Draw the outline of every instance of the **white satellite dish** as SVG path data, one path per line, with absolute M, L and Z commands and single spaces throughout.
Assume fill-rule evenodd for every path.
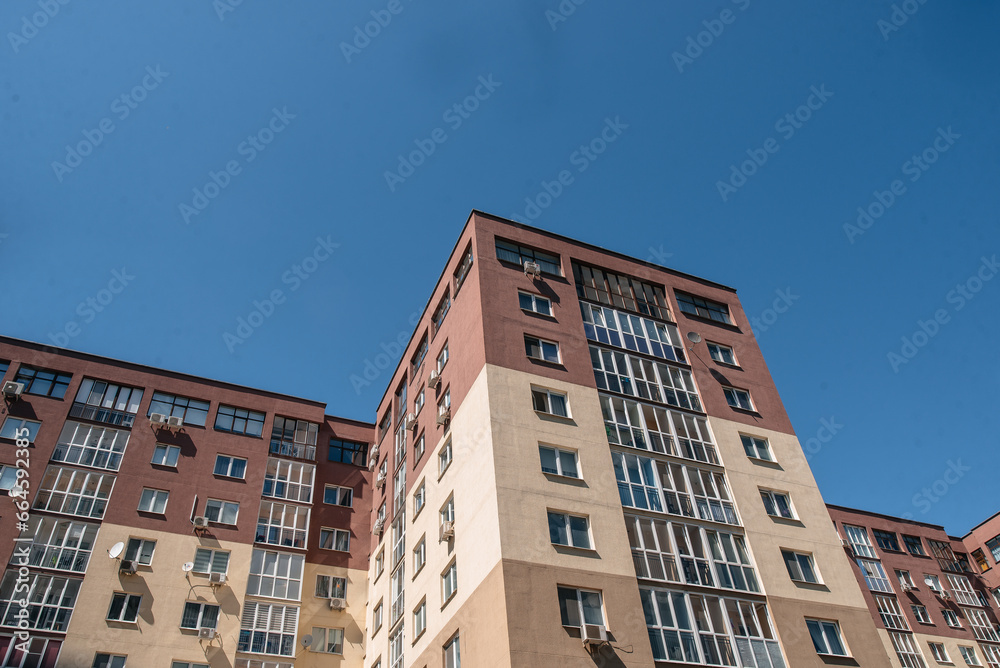
M 307 648 L 311 646 L 313 642 L 313 636 L 310 634 L 302 636 L 301 641 L 304 647 Z
M 931 577 L 927 576 L 929 577 L 925 577 L 924 582 L 928 585 L 932 587 L 934 586 L 934 581 Z
M 124 542 L 118 542 L 116 543 L 108 550 L 109 558 L 114 559 L 118 558 L 122 553 L 125 546 Z
M 687 337 L 690 342 L 694 344 L 701 343 L 702 339 L 701 335 L 696 332 L 687 332 Z
M 182 571 L 185 572 L 189 572 L 193 570 L 194 564 L 193 562 L 185 562 L 182 566 Z

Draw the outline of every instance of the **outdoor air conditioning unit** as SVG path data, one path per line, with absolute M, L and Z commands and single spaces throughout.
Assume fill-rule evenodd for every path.
M 846 548 L 850 548 L 851 546 L 850 542 L 845 538 L 841 538 L 841 545 Z
M 119 572 L 123 574 L 130 575 L 134 575 L 137 571 L 137 567 L 135 561 L 131 560 L 121 560 L 119 567 Z
M 428 387 L 435 389 L 440 385 L 441 380 L 440 373 L 436 370 L 432 370 L 429 375 L 427 382 Z
M 407 413 L 404 424 L 405 428 L 413 428 L 416 426 L 417 418 L 414 413 Z
M 337 610 L 344 610 L 346 607 L 346 599 L 334 597 L 329 599 L 329 605 L 330 609 Z
M 537 278 L 540 275 L 541 271 L 540 265 L 538 263 L 529 261 L 524 261 L 524 271 L 525 275 L 533 278 Z
M 386 475 L 384 472 L 380 472 L 377 477 L 375 482 L 375 486 L 380 489 L 385 485 L 386 479 Z
M 941 590 L 938 593 L 941 598 L 946 600 L 950 600 L 951 596 L 947 591 Z
M 448 540 L 453 538 L 455 534 L 454 521 L 444 521 L 441 526 L 441 540 Z
M 167 424 L 167 416 L 161 413 L 152 413 L 149 417 L 150 423 L 155 426 L 159 425 L 160 426 Z
M 197 516 L 192 519 L 192 524 L 197 528 L 203 528 L 208 526 L 208 521 L 207 517 L 203 516 Z
M 447 425 L 451 418 L 451 414 L 450 407 L 446 406 L 439 407 L 439 409 L 436 421 L 438 425 Z
M 383 532 L 384 524 L 384 519 L 377 519 L 373 527 L 373 534 L 379 535 Z
M 198 633 L 199 640 L 213 640 L 216 635 L 216 629 L 209 627 L 200 627 Z
M 11 401 L 15 401 L 20 398 L 23 393 L 25 388 L 24 384 L 12 381 L 5 381 L 2 386 L 2 394 L 5 399 Z
M 911 592 L 915 589 L 914 588 L 913 586 L 909 584 L 902 584 L 901 587 L 903 592 L 907 592 L 905 593 Z
M 183 418 L 179 416 L 169 416 L 166 420 L 166 424 L 168 428 L 174 428 L 179 429 L 183 427 Z
M 607 630 L 603 625 L 589 624 L 582 625 L 581 634 L 582 640 L 584 645 L 591 646 L 600 645 L 608 642 Z
M 209 575 L 209 583 L 213 585 L 222 585 L 226 583 L 227 577 L 225 573 L 216 573 L 214 572 Z

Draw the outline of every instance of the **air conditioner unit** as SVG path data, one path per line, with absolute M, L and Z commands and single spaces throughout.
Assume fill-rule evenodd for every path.
M 911 592 L 915 589 L 912 585 L 908 584 L 903 584 L 902 583 L 901 588 L 903 592 Z
M 451 414 L 450 407 L 443 406 L 439 408 L 439 409 L 436 421 L 438 425 L 445 425 L 449 423 L 451 418 Z
M 584 624 L 581 630 L 582 644 L 591 646 L 598 645 L 608 642 L 607 630 L 603 625 L 589 624 Z
M 404 423 L 405 428 L 412 428 L 416 426 L 417 418 L 414 413 L 409 413 L 406 417 Z
M 941 598 L 947 600 L 951 599 L 951 596 L 947 591 L 941 590 L 938 593 Z
M 25 388 L 24 384 L 12 381 L 5 381 L 2 386 L 2 394 L 4 398 L 12 401 L 20 398 L 23 393 Z
M 538 263 L 529 261 L 524 261 L 524 271 L 525 275 L 533 278 L 537 278 L 540 275 L 541 271 L 540 265 Z
M 198 633 L 199 640 L 213 640 L 216 635 L 216 629 L 209 627 L 200 627 Z
M 429 375 L 427 382 L 428 387 L 435 389 L 440 385 L 441 380 L 440 373 L 436 370 L 432 370 Z
M 197 528 L 202 528 L 208 526 L 208 521 L 207 517 L 203 516 L 197 516 L 192 519 L 192 524 Z
M 454 521 L 446 521 L 441 524 L 441 540 L 448 540 L 453 538 L 455 534 Z
M 384 527 L 384 519 L 377 519 L 373 526 L 373 534 L 377 535 L 381 535 L 383 531 Z
M 841 545 L 846 548 L 850 548 L 851 546 L 850 542 L 845 538 L 841 538 Z
M 150 423 L 154 425 L 162 425 L 166 424 L 167 420 L 167 416 L 161 413 L 152 413 L 149 417 Z
M 380 472 L 377 477 L 375 482 L 375 486 L 380 489 L 385 485 L 386 479 L 386 475 L 384 472 Z
M 374 470 L 377 464 L 379 456 L 379 451 L 377 446 L 372 449 L 369 458 L 368 467 L 370 471 Z
M 169 416 L 166 420 L 167 427 L 180 429 L 183 425 L 183 418 L 179 416 Z
M 225 573 L 214 573 L 214 572 L 209 575 L 209 583 L 213 585 L 222 585 L 226 583 L 227 577 Z
M 121 560 L 119 567 L 119 572 L 128 575 L 134 575 L 137 571 L 137 567 L 135 561 L 131 560 Z
M 334 597 L 329 599 L 329 605 L 330 609 L 337 610 L 342 610 L 346 608 L 346 599 Z

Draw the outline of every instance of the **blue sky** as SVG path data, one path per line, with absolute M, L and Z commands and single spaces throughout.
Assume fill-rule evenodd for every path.
M 840 425 L 810 460 L 827 501 L 945 524 L 959 534 L 997 510 L 997 333 L 1000 280 L 984 280 L 1000 247 L 998 224 L 998 49 L 995 33 L 1000 7 L 988 2 L 763 3 L 756 0 L 711 3 L 587 2 L 432 3 L 414 0 L 357 3 L 165 2 L 11 0 L 0 5 L 0 253 L 6 279 L 0 298 L 3 333 L 326 401 L 334 414 L 370 420 L 386 378 L 356 390 L 349 379 L 411 325 L 471 208 L 526 217 L 535 225 L 737 287 L 747 314 L 761 319 L 758 339 L 801 441 L 829 434 L 822 420 Z M 284 298 L 242 344 L 224 338 L 276 289 Z M 573 178 L 552 201 L 536 197 L 565 169 Z M 613 125 L 601 154 L 579 151 Z M 781 290 L 791 304 L 781 315 L 768 313 Z

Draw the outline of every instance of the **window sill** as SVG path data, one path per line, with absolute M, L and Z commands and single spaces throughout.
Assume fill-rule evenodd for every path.
M 535 409 L 534 412 L 540 417 L 549 418 L 553 418 L 560 421 L 564 421 L 572 424 L 573 420 L 572 416 L 565 416 L 546 412 Z
M 423 636 L 426 632 L 426 628 L 422 630 L 417 634 L 416 634 L 411 643 L 411 646 L 414 646 Z
M 743 371 L 743 367 L 738 364 L 732 364 L 725 362 L 713 359 L 712 361 L 716 364 L 723 367 L 730 369 Z
M 714 319 L 685 311 L 678 308 L 678 313 L 682 314 L 691 320 L 720 327 L 736 332 L 742 332 L 736 324 L 722 322 Z
M 442 604 L 440 609 L 442 610 L 454 599 L 455 599 L 457 592 L 457 588 Z
M 801 527 L 805 526 L 801 520 L 797 518 L 787 518 L 779 516 L 768 515 L 768 518 L 775 522 L 779 524 L 784 524 L 784 525 Z
M 582 477 L 576 476 L 571 476 L 563 474 L 555 473 L 548 472 L 543 470 L 542 472 L 546 477 L 551 478 L 556 478 L 560 480 L 578 482 L 583 482 Z
M 553 361 L 542 358 L 534 357 L 525 355 L 527 359 L 531 362 L 543 365 L 549 367 L 554 368 L 558 368 L 564 370 L 567 369 L 560 360 Z
M 520 309 L 524 314 L 538 317 L 547 319 L 555 322 L 556 320 L 555 316 L 550 314 L 545 314 L 529 309 L 522 308 Z
M 575 552 L 583 554 L 597 555 L 597 550 L 593 547 L 582 547 L 571 545 L 551 543 L 553 547 L 557 549 L 557 551 L 564 550 L 571 552 Z
M 259 440 L 263 440 L 263 435 L 257 435 L 241 433 L 217 428 L 218 427 L 213 427 L 213 431 L 230 435 L 252 438 Z
M 734 406 L 727 404 L 733 411 L 744 414 L 754 416 L 759 418 L 763 416 L 756 410 L 752 408 L 750 409 L 743 408 L 738 406 Z M 840 656 L 838 655 L 823 655 L 826 656 Z

